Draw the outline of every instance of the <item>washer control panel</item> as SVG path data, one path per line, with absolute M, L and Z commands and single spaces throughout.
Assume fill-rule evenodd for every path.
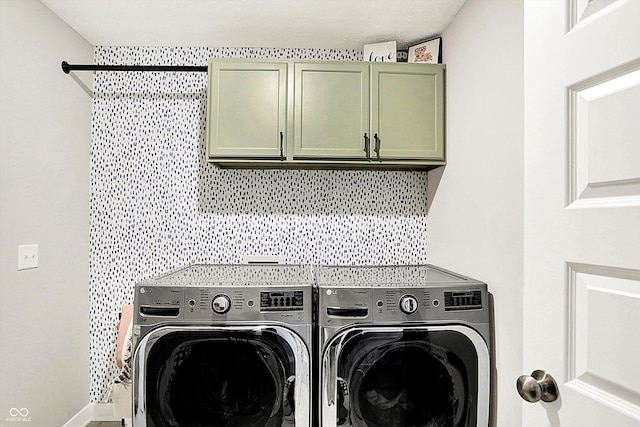
M 232 286 L 224 287 L 204 286 L 202 287 L 186 287 L 184 293 L 184 319 L 196 321 L 252 321 L 273 320 L 291 323 L 310 323 L 312 315 L 312 287 L 276 287 L 269 289 L 265 287 L 250 287 Z
M 304 294 L 302 290 L 288 290 L 286 291 L 264 291 L 260 292 L 260 309 L 263 311 L 296 311 L 303 310 Z

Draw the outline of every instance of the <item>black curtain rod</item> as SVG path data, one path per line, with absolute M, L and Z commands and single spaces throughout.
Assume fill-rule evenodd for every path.
M 145 71 L 168 72 L 208 72 L 208 66 L 157 66 L 135 65 L 73 65 L 63 61 L 61 64 L 63 72 L 67 74 L 71 71 Z

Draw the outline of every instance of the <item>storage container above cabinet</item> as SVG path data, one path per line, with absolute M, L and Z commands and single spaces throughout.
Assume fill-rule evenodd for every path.
M 209 63 L 207 130 L 207 159 L 223 167 L 288 168 L 418 169 L 427 169 L 445 164 L 444 119 L 444 64 L 421 64 L 321 61 L 275 61 L 211 59 Z

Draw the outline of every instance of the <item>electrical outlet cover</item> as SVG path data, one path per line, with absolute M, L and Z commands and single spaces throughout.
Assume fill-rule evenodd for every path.
M 38 247 L 37 243 L 32 245 L 20 245 L 18 248 L 18 270 L 32 269 L 38 267 Z

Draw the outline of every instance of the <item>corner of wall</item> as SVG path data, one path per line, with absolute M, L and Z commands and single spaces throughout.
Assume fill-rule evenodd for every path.
M 443 35 L 444 61 L 447 65 L 447 166 L 429 172 L 428 250 L 429 262 L 487 282 L 494 302 L 495 344 L 495 381 L 493 385 L 494 410 L 492 426 L 505 427 L 521 425 L 521 402 L 512 384 L 520 373 L 522 360 L 522 297 L 523 293 L 524 185 L 523 163 L 524 143 L 524 2 L 505 2 L 501 0 L 468 0 Z
M 89 141 L 92 95 L 76 81 L 63 73 L 60 66 L 62 60 L 92 61 L 93 47 L 37 0 L 3 0 L 0 4 L 0 81 L 1 89 L 0 106 L 3 116 L 0 122 L 0 229 L 0 281 L 2 285 L 0 304 L 0 329 L 2 356 L 0 391 L 0 418 L 3 422 L 15 407 L 27 413 L 31 427 L 61 425 L 87 404 L 89 383 L 88 324 L 89 251 L 88 247 L 89 163 Z M 37 269 L 17 271 L 17 245 L 39 244 L 39 264 Z

